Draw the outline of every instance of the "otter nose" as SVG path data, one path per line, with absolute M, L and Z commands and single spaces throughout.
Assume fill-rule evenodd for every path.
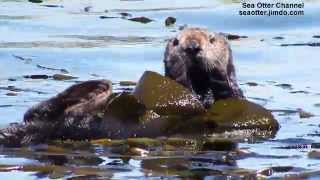
M 188 54 L 197 54 L 201 49 L 201 48 L 198 42 L 194 41 L 191 41 L 187 46 L 185 50 Z

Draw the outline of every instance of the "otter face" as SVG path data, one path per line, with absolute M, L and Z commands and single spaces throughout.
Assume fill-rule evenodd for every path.
M 182 31 L 174 38 L 169 41 L 167 45 L 164 57 L 165 71 L 165 75 L 183 85 L 195 93 L 199 95 L 204 104 L 212 104 L 212 98 L 216 100 L 229 97 L 238 97 L 242 98 L 243 96 L 241 89 L 237 86 L 236 76 L 232 58 L 232 53 L 229 45 L 223 34 L 215 33 L 210 32 L 204 29 L 196 28 L 187 28 Z
M 183 60 L 187 68 L 193 68 L 197 67 L 203 70 L 208 71 L 217 70 L 226 74 L 227 72 L 227 67 L 231 58 L 231 51 L 229 46 L 224 36 L 221 34 L 209 32 L 207 30 L 196 28 L 187 28 L 174 38 L 170 40 L 168 44 L 167 51 L 171 51 L 165 54 L 172 56 L 176 57 L 165 57 L 165 61 L 171 59 L 180 58 L 180 60 Z

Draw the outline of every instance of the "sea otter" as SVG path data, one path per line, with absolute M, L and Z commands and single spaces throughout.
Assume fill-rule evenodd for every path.
M 237 83 L 235 69 L 233 62 L 231 49 L 226 39 L 223 34 L 215 33 L 199 28 L 186 28 L 174 38 L 170 39 L 167 45 L 164 56 L 165 74 L 167 76 L 183 85 L 196 94 L 199 95 L 200 99 L 205 106 L 208 107 L 216 100 L 232 97 L 237 98 L 244 98 L 243 94 Z
M 42 143 L 57 139 L 66 139 L 79 140 L 100 138 L 104 137 L 113 138 L 138 137 L 151 137 L 161 135 L 165 133 L 174 133 L 178 128 L 174 126 L 172 131 L 165 125 L 167 121 L 160 119 L 157 121 L 148 121 L 148 123 L 128 123 L 128 121 L 122 121 L 113 117 L 113 113 L 109 112 L 111 104 L 117 96 L 112 95 L 112 82 L 105 80 L 93 80 L 83 82 L 73 85 L 57 95 L 29 109 L 25 114 L 23 123 L 16 123 L 3 130 L 0 130 L 0 144 L 8 146 L 17 146 L 26 145 L 32 143 Z M 191 90 L 195 94 L 199 95 L 202 102 L 207 108 L 215 100 L 231 97 L 242 98 L 243 96 L 242 92 L 238 86 L 236 80 L 235 69 L 232 60 L 232 55 L 231 50 L 223 35 L 215 33 L 211 33 L 203 29 L 195 28 L 189 28 L 184 30 L 176 37 L 170 40 L 165 51 L 165 75 L 171 78 Z M 198 126 L 197 131 L 203 130 L 210 127 L 205 123 Z M 133 107 L 140 105 L 145 106 L 138 101 Z M 181 101 L 185 103 L 189 101 Z
M 101 126 L 97 114 L 105 108 L 112 92 L 112 85 L 110 81 L 106 80 L 90 80 L 88 81 L 82 82 L 71 86 L 59 94 L 32 107 L 25 113 L 22 123 L 13 123 L 7 128 L 0 130 L 0 144 L 8 146 L 19 146 L 23 144 L 36 143 L 41 143 L 56 139 L 67 139 L 80 140 L 88 138 L 95 138 L 101 136 L 101 131 L 99 131 Z

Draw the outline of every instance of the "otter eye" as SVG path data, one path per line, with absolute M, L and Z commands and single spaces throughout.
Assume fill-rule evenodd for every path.
M 216 38 L 214 37 L 210 37 L 210 43 L 214 43 L 216 40 Z
M 176 37 L 173 41 L 173 46 L 177 46 L 179 43 L 179 41 Z

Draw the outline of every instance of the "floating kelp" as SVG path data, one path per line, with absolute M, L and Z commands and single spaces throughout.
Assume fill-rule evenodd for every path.
M 0 172 L 16 171 L 31 172 L 36 172 L 35 176 L 39 178 L 47 177 L 51 179 L 58 179 L 70 176 L 73 177 L 77 177 L 79 176 L 84 177 L 93 176 L 97 178 L 98 177 L 103 177 L 108 179 L 112 177 L 112 173 L 109 171 L 104 170 L 100 168 L 88 167 L 69 167 L 65 166 L 49 165 L 27 165 L 19 166 L 7 165 L 3 165 L 1 166 L 0 167 Z
M 167 26 L 171 26 L 175 24 L 176 22 L 176 18 L 174 17 L 170 17 L 172 16 L 168 17 L 165 19 L 165 25 Z
M 315 115 L 300 108 L 298 108 L 297 111 L 299 112 L 299 116 L 301 119 L 314 117 Z
M 176 114 L 183 115 L 192 115 L 196 114 L 203 113 L 205 110 L 198 98 L 187 89 L 181 85 L 174 81 L 157 73 L 149 71 L 146 71 L 142 76 L 139 81 L 134 92 L 134 94 L 140 102 L 142 102 L 147 108 L 153 110 L 160 115 L 172 115 Z
M 119 84 L 121 86 L 134 86 L 138 83 L 131 81 L 120 81 Z
M 42 75 L 38 74 L 40 75 L 36 74 L 38 75 L 24 75 L 23 77 L 27 79 L 47 79 L 51 76 L 46 75 Z
M 267 110 L 261 106 L 257 104 L 241 99 L 235 99 L 229 98 L 231 99 L 220 100 L 214 103 L 203 116 L 200 116 L 199 119 L 203 119 L 205 121 L 216 125 L 218 130 L 237 129 L 257 129 L 264 130 L 277 131 L 279 127 L 278 122 L 274 118 L 270 111 Z
M 244 38 L 248 38 L 248 36 L 242 36 L 234 34 L 225 34 L 226 38 L 229 40 L 238 40 Z
M 60 74 L 55 74 L 51 77 L 55 80 L 60 80 L 58 81 L 67 80 L 77 79 L 79 77 L 70 76 L 72 75 Z
M 61 68 L 63 69 L 60 69 L 56 68 L 48 67 L 41 65 L 37 64 L 36 67 L 38 67 L 38 68 L 47 70 L 60 71 L 60 72 L 65 74 L 68 73 L 69 73 L 69 71 L 65 69 Z
M 282 84 L 277 84 L 274 86 L 280 87 L 284 89 L 291 90 L 293 89 L 291 84 L 281 83 Z
M 286 47 L 291 46 L 306 46 L 315 47 L 319 47 L 320 45 L 320 43 L 318 42 L 310 42 L 308 43 L 301 43 L 287 44 L 281 44 L 280 46 Z
M 28 110 L 25 114 L 23 124 L 16 124 L 2 131 L 2 135 L 1 139 L 3 144 L 10 145 L 45 143 L 51 140 L 67 139 L 76 140 L 90 140 L 99 138 L 122 139 L 133 137 L 151 137 L 170 136 L 178 134 L 186 134 L 196 136 L 211 135 L 228 131 L 232 132 L 236 130 L 245 130 L 245 133 L 235 133 L 239 137 L 247 138 L 249 136 L 268 137 L 272 137 L 278 129 L 279 125 L 270 112 L 261 106 L 243 99 L 226 99 L 215 102 L 209 109 L 205 109 L 202 105 L 197 96 L 181 85 L 174 81 L 155 72 L 146 71 L 139 81 L 133 93 L 128 92 L 116 93 L 111 94 L 112 86 L 110 81 L 102 80 L 88 81 L 77 84 L 70 87 L 56 96 L 44 101 Z M 211 147 L 218 142 L 216 141 L 210 145 L 207 143 L 205 147 Z M 232 143 L 226 146 L 233 148 Z
M 207 139 L 207 140 L 203 142 L 201 151 L 232 151 L 237 149 L 237 143 L 229 139 Z
M 139 118 L 143 116 L 146 112 L 146 107 L 136 99 L 136 97 L 131 94 L 127 93 L 122 93 L 109 101 L 111 101 L 107 109 L 107 113 L 116 118 L 120 120 L 125 121 L 129 123 L 139 122 Z
M 40 0 L 29 0 L 29 2 L 34 3 L 42 3 L 44 1 Z
M 141 23 L 146 24 L 152 22 L 153 20 L 149 18 L 141 16 L 142 17 L 138 17 L 130 18 L 128 20 Z
M 259 84 L 255 82 L 248 82 L 244 84 L 247 84 L 245 85 L 252 86 L 258 86 Z
M 277 40 L 281 40 L 286 39 L 284 37 L 280 36 L 275 36 L 277 37 L 273 37 L 272 39 Z
M 118 140 L 102 139 L 90 141 L 55 141 L 47 145 L 40 145 L 17 149 L 8 153 L 17 157 L 25 157 L 38 160 L 42 164 L 24 165 L 16 166 L 4 164 L 0 166 L 0 171 L 4 172 L 13 170 L 27 172 L 35 172 L 35 175 L 41 174 L 41 176 L 50 178 L 57 177 L 61 178 L 83 176 L 87 177 L 92 176 L 103 177 L 109 173 L 125 171 L 131 170 L 129 162 L 130 159 L 137 160 L 141 160 L 141 166 L 147 170 L 151 170 L 153 175 L 162 174 L 166 171 L 166 176 L 186 178 L 197 177 L 202 174 L 207 176 L 208 174 L 223 176 L 227 175 L 237 177 L 241 177 L 254 176 L 256 171 L 252 170 L 246 170 L 238 168 L 235 160 L 241 158 L 242 154 L 238 152 L 237 143 L 230 139 L 200 138 L 190 139 L 174 137 L 176 138 L 131 138 Z M 101 156 L 115 156 L 110 159 L 101 158 Z M 98 148 L 104 151 L 94 150 L 92 147 L 103 146 Z M 166 153 L 168 144 L 173 147 Z
M 100 145 L 106 147 L 110 147 L 110 148 L 122 146 L 133 148 L 139 148 L 147 150 L 159 148 L 165 149 L 167 146 L 171 146 L 171 150 L 175 151 L 180 150 L 192 151 L 196 150 L 201 151 L 233 151 L 237 150 L 237 141 L 232 139 L 220 138 L 208 138 L 204 137 L 186 138 L 172 137 L 170 138 L 131 138 L 118 140 L 104 139 L 100 139 L 89 141 L 93 145 Z
M 161 141 L 149 138 L 128 138 L 127 140 L 127 144 L 134 147 L 146 148 L 150 147 L 161 146 Z
M 24 75 L 23 77 L 27 79 L 47 79 L 52 78 L 52 79 L 61 81 L 64 80 L 69 80 L 76 79 L 79 77 L 75 77 L 70 75 L 62 74 L 55 74 L 51 76 L 47 75 Z

